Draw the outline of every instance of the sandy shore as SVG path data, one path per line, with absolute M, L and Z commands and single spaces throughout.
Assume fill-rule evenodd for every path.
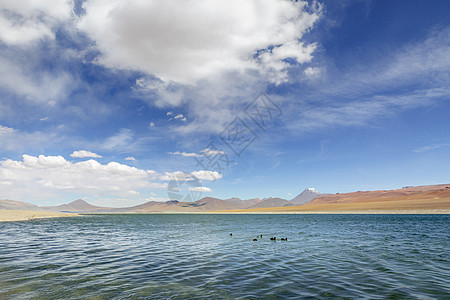
M 321 213 L 336 214 L 351 214 L 349 213 L 358 214 L 429 214 L 450 214 L 450 199 L 444 198 L 442 199 L 409 199 L 405 200 L 373 201 L 342 203 L 307 204 L 300 206 L 291 206 L 268 208 L 264 208 L 241 210 L 231 210 L 226 212 L 245 213 L 294 213 L 317 214 Z
M 302 211 L 276 210 L 272 210 L 268 209 L 264 211 L 246 210 L 236 210 L 214 211 L 205 211 L 201 212 L 197 211 L 191 212 L 168 211 L 164 212 L 146 212 L 144 211 L 140 212 L 100 213 L 83 213 L 80 215 L 112 215 L 116 214 L 145 215 L 176 214 L 450 214 L 450 209 L 408 209 L 396 210 L 392 209 L 356 210 L 324 210 Z
M 42 219 L 49 218 L 70 217 L 79 216 L 78 214 L 72 213 L 64 213 L 44 211 L 37 211 L 15 210 L 0 210 L 0 221 L 20 221 L 27 220 Z
M 209 212 L 210 214 L 450 214 L 450 209 L 432 209 L 430 210 L 364 210 L 342 211 L 336 211 L 338 210 L 332 211 L 223 211 Z M 208 212 L 204 212 L 207 214 Z

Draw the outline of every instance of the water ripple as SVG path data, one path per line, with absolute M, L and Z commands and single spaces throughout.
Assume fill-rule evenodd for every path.
M 69 299 L 146 299 L 150 298 L 179 299 L 260 299 L 300 299 L 358 298 L 373 299 L 397 298 L 420 299 L 442 299 L 450 297 L 449 234 L 450 216 L 299 215 L 101 215 L 82 218 L 0 223 L 0 299 L 31 299 L 36 298 Z M 288 237 L 289 241 L 269 241 L 270 236 Z M 253 241 L 261 233 L 264 238 Z

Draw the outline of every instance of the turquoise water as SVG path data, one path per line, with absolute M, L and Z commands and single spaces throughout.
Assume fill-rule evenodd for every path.
M 259 299 L 330 299 L 334 298 L 363 299 L 450 299 L 449 229 L 450 215 L 203 215 L 98 215 L 73 218 L 20 222 L 0 223 L 0 299 L 154 299 Z M 269 241 L 270 236 L 287 237 L 288 241 Z M 264 238 L 253 241 L 261 233 Z

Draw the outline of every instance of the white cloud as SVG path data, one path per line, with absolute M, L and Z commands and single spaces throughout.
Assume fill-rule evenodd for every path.
M 191 172 L 192 175 L 201 180 L 206 180 L 213 181 L 222 178 L 222 174 L 220 174 L 217 172 L 216 171 L 200 170 L 201 171 L 197 171 Z
M 74 158 L 101 158 L 102 156 L 98 154 L 88 151 L 84 150 L 80 150 L 78 151 L 74 151 L 70 156 Z
M 102 54 L 98 62 L 108 67 L 139 70 L 156 76 L 166 82 L 174 82 L 189 84 L 226 72 L 244 72 L 248 70 L 255 70 L 262 72 L 274 71 L 281 74 L 274 80 L 279 81 L 283 79 L 285 70 L 289 65 L 282 61 L 286 58 L 292 58 L 301 63 L 309 61 L 316 45 L 307 45 L 298 41 L 303 35 L 318 20 L 320 7 L 316 4 L 308 10 L 306 1 L 268 0 L 256 1 L 222 0 L 210 0 L 206 2 L 199 0 L 181 1 L 147 1 L 131 0 L 126 3 L 116 0 L 87 0 L 83 5 L 86 11 L 78 23 L 78 28 L 88 34 L 96 43 Z
M 174 115 L 173 119 L 178 120 L 185 122 L 186 122 L 187 119 L 185 118 L 183 114 L 179 114 L 175 116 Z
M 135 161 L 137 160 L 133 157 L 126 157 L 125 160 L 130 161 Z
M 322 71 L 321 68 L 317 67 L 309 67 L 304 70 L 305 75 L 310 78 L 314 78 L 319 77 Z
M 68 161 L 61 156 L 47 156 L 41 155 L 37 157 L 24 154 L 21 162 L 7 159 L 0 162 L 0 193 L 2 197 L 19 200 L 45 199 L 47 197 L 56 197 L 69 193 L 82 196 L 87 195 L 95 197 L 106 196 L 126 197 L 139 195 L 143 191 L 150 188 L 166 188 L 167 184 L 160 182 L 157 173 L 152 170 L 144 170 L 114 162 L 102 164 L 92 159 L 75 163 Z
M 29 0 L 16 0 L 14 1 L 4 1 L 0 2 L 0 40 L 9 45 L 24 45 L 43 38 L 54 38 L 53 28 L 56 23 L 65 21 L 71 18 L 72 9 L 73 5 L 71 1 L 63 1 L 41 0 L 37 1 Z
M 212 190 L 208 187 L 189 187 L 188 189 L 189 191 L 198 192 L 212 192 Z
M 155 123 L 154 122 L 150 122 L 149 125 L 150 128 L 155 127 Z
M 10 134 L 15 132 L 15 129 L 8 127 L 0 125 L 0 135 Z
M 61 101 L 73 87 L 75 80 L 70 74 L 58 71 L 53 74 L 47 71 L 41 71 L 37 73 L 32 69 L 37 61 L 32 59 L 33 54 L 27 53 L 27 57 L 23 59 L 17 60 L 17 57 L 8 57 L 8 55 L 0 56 L 0 87 L 4 88 L 18 95 L 23 96 L 30 101 L 45 103 L 50 106 L 54 106 L 57 101 Z
M 213 156 L 221 154 L 225 154 L 225 152 L 221 150 L 214 150 L 207 148 L 202 150 L 201 149 L 201 153 L 202 153 L 207 156 Z
M 203 155 L 201 155 L 196 153 L 192 153 L 182 152 L 177 151 L 175 152 L 168 152 L 168 154 L 175 155 L 180 155 L 186 157 L 199 157 Z

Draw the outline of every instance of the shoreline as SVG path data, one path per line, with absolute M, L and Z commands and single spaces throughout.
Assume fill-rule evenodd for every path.
M 80 213 L 80 215 L 145 215 L 168 214 L 450 214 L 450 209 L 424 209 L 422 210 L 418 209 L 412 210 L 369 210 L 327 211 L 224 211 L 186 212 L 181 212 L 177 211 L 171 212 L 170 211 L 164 212 L 118 212 L 120 213 L 112 212 L 110 213 L 106 212 L 102 212 Z
M 81 215 L 77 213 L 64 213 L 60 212 L 40 211 L 15 210 L 0 210 L 0 222 L 24 221 L 29 221 L 43 219 L 57 218 L 68 217 L 77 217 Z

